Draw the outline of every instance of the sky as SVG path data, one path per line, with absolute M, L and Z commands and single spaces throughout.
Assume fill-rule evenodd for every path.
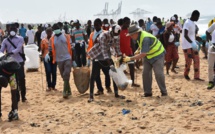
M 94 14 L 101 12 L 104 8 L 105 2 L 109 2 L 109 10 L 117 9 L 119 1 L 122 1 L 122 10 L 121 17 L 127 16 L 132 18 L 133 16 L 129 13 L 133 11 L 137 8 L 140 8 L 152 12 L 152 14 L 146 14 L 145 17 L 151 17 L 154 15 L 161 17 L 170 18 L 174 14 L 178 14 L 179 16 L 186 17 L 186 15 L 196 9 L 200 11 L 201 16 L 206 15 L 213 15 L 213 13 L 215 18 L 215 13 L 211 12 L 215 4 L 215 0 L 156 0 L 0 0 L 0 6 L 1 4 L 0 13 L 0 21 L 3 23 L 18 21 L 18 22 L 35 23 L 43 23 L 55 21 L 64 16 L 68 21 L 72 19 L 86 20 L 91 19 L 91 20 L 95 19 Z

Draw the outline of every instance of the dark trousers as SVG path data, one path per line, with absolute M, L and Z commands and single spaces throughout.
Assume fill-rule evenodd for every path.
M 134 67 L 134 63 L 130 63 L 132 64 L 128 64 L 129 69 L 130 73 L 131 81 L 132 79 L 132 84 L 134 84 L 134 78 L 135 72 Z
M 105 87 L 108 88 L 110 87 L 111 83 L 110 79 L 109 70 L 111 68 L 107 67 L 102 67 L 104 68 L 101 68 L 105 76 Z M 96 81 L 97 87 L 99 91 L 103 91 L 103 88 L 101 83 L 100 70 L 98 76 L 96 79 Z
M 16 108 L 18 111 L 18 107 L 17 94 L 17 89 L 13 89 L 13 91 L 11 88 L 11 98 L 12 104 L 11 107 L 13 112 Z M 1 105 L 1 93 L 2 87 L 0 87 L 0 118 L 2 115 L 1 110 L 2 112 Z
M 83 46 L 80 46 L 80 43 L 76 43 L 75 48 L 75 53 L 76 51 L 75 55 L 76 54 L 75 58 L 76 56 L 76 61 L 77 67 L 87 66 L 86 65 L 86 55 L 85 44 L 84 42 Z
M 103 68 L 107 69 L 109 72 L 110 68 L 107 62 L 105 61 L 94 61 L 93 59 L 92 65 L 92 69 L 90 83 L 90 97 L 93 97 L 94 93 L 94 81 L 96 81 L 96 80 L 100 74 L 100 70 Z M 114 89 L 114 93 L 117 94 L 118 94 L 118 89 L 114 81 L 113 80 Z
M 56 80 L 57 74 L 56 76 L 57 68 L 57 64 L 56 63 L 54 64 L 52 63 L 52 59 L 51 61 L 47 63 L 44 61 L 44 63 L 46 75 L 47 86 L 50 88 L 50 87 L 55 88 L 56 84 Z
M 41 40 L 38 40 L 37 42 L 38 48 L 39 53 L 41 49 Z
M 21 62 L 20 64 L 21 66 L 19 70 L 16 74 L 16 78 L 18 86 L 17 95 L 17 99 L 19 102 L 20 98 L 20 93 L 21 91 L 21 96 L 22 100 L 26 99 L 26 86 L 25 77 L 24 62 Z

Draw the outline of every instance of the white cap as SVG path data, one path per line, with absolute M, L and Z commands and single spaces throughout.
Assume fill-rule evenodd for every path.
M 112 32 L 117 33 L 121 30 L 121 27 L 118 25 L 113 25 L 113 27 L 115 27 L 114 31 Z
M 174 21 L 177 19 L 173 16 L 172 18 L 171 16 L 171 20 Z
M 79 23 L 79 20 L 77 18 L 76 21 L 75 19 L 73 23 Z
M 47 28 L 48 28 L 48 24 L 45 24 L 44 27 Z

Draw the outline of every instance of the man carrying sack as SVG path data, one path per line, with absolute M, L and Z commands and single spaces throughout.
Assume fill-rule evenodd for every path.
M 118 56 L 122 55 L 120 50 L 119 41 L 119 34 L 121 29 L 120 26 L 116 25 L 117 26 L 113 26 L 111 31 L 106 31 L 101 33 L 95 40 L 94 45 L 88 53 L 88 54 L 93 61 L 92 62 L 92 69 L 90 83 L 90 97 L 88 101 L 89 103 L 93 101 L 94 99 L 94 83 L 96 79 L 100 73 L 100 69 L 104 68 L 110 70 L 111 68 L 111 70 L 116 72 L 116 70 L 113 64 L 113 62 L 111 58 L 111 54 L 110 49 L 111 47 L 115 48 L 117 55 Z M 114 87 L 114 91 L 115 95 L 116 98 L 125 99 L 125 96 L 122 96 L 118 94 L 118 89 L 114 81 L 113 83 Z M 99 27 L 101 27 L 102 23 L 100 19 L 96 19 L 94 22 L 94 26 L 96 30 Z
M 144 66 L 142 77 L 143 77 L 143 81 L 144 97 L 151 97 L 152 95 L 152 68 L 154 71 L 156 80 L 160 89 L 162 96 L 168 96 L 165 83 L 165 78 L 163 70 L 164 64 L 164 60 L 165 50 L 163 46 L 159 40 L 156 37 L 149 33 L 144 31 L 136 25 L 133 25 L 129 27 L 127 36 L 130 36 L 133 40 L 137 40 L 138 45 L 139 47 L 135 53 L 140 53 L 132 57 L 125 56 L 123 59 L 124 62 L 128 62 L 132 60 L 138 60 L 144 58 L 143 66 Z

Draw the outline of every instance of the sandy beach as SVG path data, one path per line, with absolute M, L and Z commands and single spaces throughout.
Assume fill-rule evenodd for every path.
M 201 78 L 205 79 L 205 82 L 193 81 L 193 67 L 190 73 L 191 81 L 185 80 L 183 76 L 184 64 L 184 57 L 181 48 L 180 49 L 179 56 L 180 54 L 178 74 L 174 74 L 170 72 L 170 76 L 166 76 L 166 83 L 169 96 L 167 97 L 161 97 L 161 95 L 155 79 L 153 81 L 153 98 L 142 98 L 143 93 L 142 84 L 142 70 L 136 70 L 136 82 L 142 86 L 139 88 L 134 88 L 130 87 L 124 91 L 120 91 L 120 94 L 127 96 L 125 100 L 121 100 L 114 98 L 114 94 L 107 94 L 106 90 L 104 95 L 95 98 L 94 103 L 88 103 L 89 92 L 83 95 L 79 94 L 74 84 L 73 76 L 72 73 L 70 81 L 72 90 L 72 97 L 68 99 L 63 99 L 62 94 L 63 83 L 58 70 L 57 87 L 58 91 L 47 92 L 45 91 L 46 85 L 44 66 L 42 65 L 38 72 L 27 72 L 26 74 L 27 98 L 29 100 L 25 103 L 19 102 L 19 121 L 8 122 L 7 117 L 11 104 L 11 97 L 9 87 L 2 91 L 2 111 L 3 116 L 0 122 L 0 134 L 40 134 L 44 133 L 63 134 L 115 134 L 120 133 L 124 134 L 128 133 L 139 134 L 215 134 L 215 90 L 208 91 L 207 88 L 208 81 L 207 60 L 202 59 L 203 55 L 200 51 L 201 63 Z M 130 113 L 125 115 L 122 114 L 122 109 L 130 110 Z M 102 80 L 105 80 L 102 72 Z M 95 87 L 95 93 L 97 90 Z

